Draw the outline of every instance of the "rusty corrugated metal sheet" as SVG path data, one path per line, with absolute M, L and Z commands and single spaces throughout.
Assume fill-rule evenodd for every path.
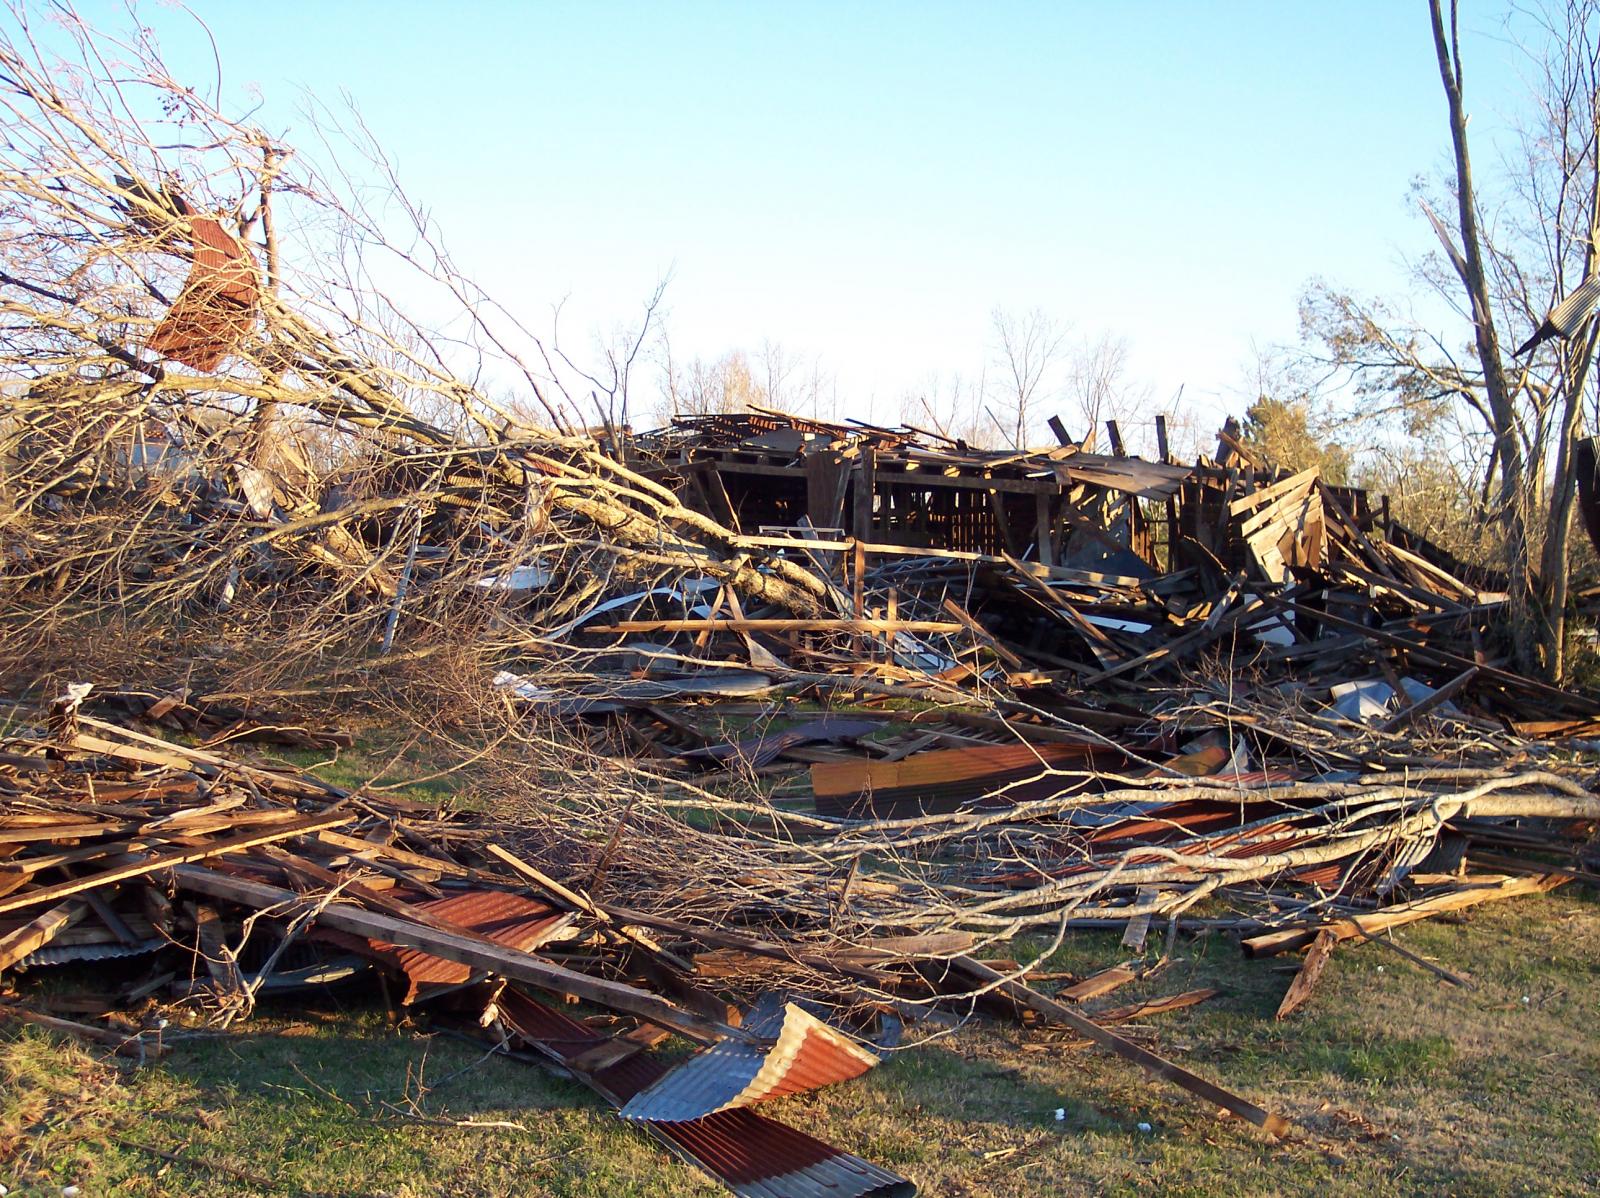
M 675 1122 L 694 1120 L 725 1109 L 745 1107 L 765 1100 L 809 1091 L 859 1076 L 879 1063 L 876 1053 L 792 1003 L 774 1011 L 770 1020 L 747 1020 L 746 1027 L 759 1036 L 777 1035 L 771 1049 L 725 1040 L 685 1061 L 642 1092 L 632 1097 L 619 1112 L 624 1119 Z
M 647 1132 L 676 1156 L 715 1177 L 741 1198 L 914 1198 L 917 1186 L 907 1179 L 742 1107 L 683 1122 L 634 1121 L 633 1125 Z M 571 1069 L 575 1075 L 619 1108 L 662 1078 L 667 1072 L 665 1065 L 643 1053 L 592 1074 L 572 1066 L 585 1052 L 606 1043 L 609 1038 L 509 986 L 495 1000 L 501 1022 L 525 1042 Z
M 572 915 L 542 902 L 517 893 L 493 890 L 465 892 L 440 899 L 419 902 L 414 905 L 442 920 L 520 951 L 533 951 L 562 931 L 572 920 Z M 373 958 L 406 976 L 408 988 L 402 1002 L 411 1003 L 423 985 L 453 985 L 467 982 L 475 972 L 470 966 L 442 958 L 421 950 L 332 931 L 318 931 L 317 936 Z
M 148 347 L 153 351 L 203 372 L 214 371 L 254 325 L 258 286 L 253 259 L 242 242 L 224 229 L 220 221 L 212 217 L 190 216 L 189 221 L 194 262 L 187 279 L 169 311 L 154 331 Z

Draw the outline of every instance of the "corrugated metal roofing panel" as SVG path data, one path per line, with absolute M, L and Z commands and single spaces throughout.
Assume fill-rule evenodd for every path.
M 114 942 L 110 943 L 53 945 L 42 948 L 19 961 L 15 967 L 20 970 L 32 967 L 40 967 L 87 961 L 117 959 L 144 955 L 155 952 L 166 946 L 170 942 L 161 938 L 153 938 L 131 945 Z
M 709 1173 L 742 1198 L 914 1198 L 917 1186 L 905 1178 L 748 1109 L 727 1109 L 699 1119 L 669 1123 L 640 1120 L 633 1122 L 679 1158 Z M 509 986 L 496 999 L 502 1022 L 527 1042 L 558 1061 L 569 1062 L 608 1038 Z M 614 1105 L 622 1105 L 660 1079 L 667 1071 L 659 1061 L 640 1053 L 593 1075 L 577 1075 Z
M 487 937 L 503 946 L 529 952 L 548 942 L 569 924 L 573 916 L 534 898 L 513 892 L 492 890 L 467 892 L 414 904 L 441 920 Z M 459 984 L 471 980 L 473 968 L 417 949 L 330 931 L 321 931 L 318 936 L 374 958 L 404 974 L 409 986 L 402 1002 L 413 1002 L 422 985 Z
M 685 1061 L 625 1104 L 619 1114 L 626 1119 L 673 1122 L 694 1120 L 721 1110 L 748 1106 L 768 1099 L 805 1092 L 861 1075 L 878 1063 L 876 1053 L 792 1003 L 783 1007 L 776 1041 L 770 1049 L 725 1040 Z M 748 1025 L 752 1031 L 763 1034 L 760 1025 Z
M 1570 337 L 1592 313 L 1600 297 L 1600 273 L 1591 277 L 1571 292 L 1547 314 L 1547 321 L 1562 337 Z

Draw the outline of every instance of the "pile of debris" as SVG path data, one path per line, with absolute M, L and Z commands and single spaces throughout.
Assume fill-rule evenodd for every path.
M 0 205 L 28 234 L 0 243 L 0 396 L 0 579 L 11 659 L 94 628 L 149 622 L 171 648 L 155 679 L 96 679 L 0 746 L 0 973 L 83 959 L 125 959 L 135 975 L 115 994 L 7 1002 L 0 1013 L 89 1036 L 127 1054 L 159 1053 L 171 1038 L 66 1019 L 182 998 L 228 1023 L 264 993 L 371 974 L 583 1079 L 653 1135 L 745 1193 L 903 1193 L 910 1183 L 753 1113 L 751 1103 L 860 1074 L 905 1021 L 965 1019 L 976 1006 L 1060 1024 L 1272 1132 L 1283 1121 L 1106 1027 L 1204 998 L 1184 993 L 1121 1010 L 1077 1010 L 1135 974 L 1120 964 L 1047 995 L 1025 979 L 1070 927 L 1116 928 L 1139 951 L 1153 927 L 1230 931 L 1255 955 L 1309 948 L 1283 1013 L 1303 1002 L 1333 947 L 1418 918 L 1593 876 L 1599 801 L 1581 755 L 1600 739 L 1600 703 L 1513 669 L 1509 583 L 1395 521 L 1384 499 L 1264 460 L 1229 423 L 1211 455 L 1175 461 L 1159 421 L 1153 459 L 1130 456 L 1114 423 L 1106 452 L 1052 420 L 1055 447 L 991 452 L 931 432 L 755 411 L 678 419 L 656 431 L 575 428 L 554 353 L 533 337 L 527 362 L 421 227 L 392 251 L 458 303 L 467 333 L 432 345 L 341 256 L 391 249 L 358 197 L 338 198 L 259 129 L 224 117 L 150 61 L 108 77 L 93 32 L 77 26 L 82 62 L 52 65 L 26 38 L 0 44 Z M 488 816 L 417 808 L 249 762 L 221 747 L 243 739 L 338 748 L 351 740 L 236 689 L 197 693 L 180 629 L 200 629 L 361 678 L 374 662 L 470 643 L 496 716 L 494 741 L 543 746 L 544 759 L 513 764 Z M 279 255 L 290 227 L 315 246 L 328 228 L 354 229 L 323 278 Z M 512 372 L 537 420 L 466 382 Z M 669 1033 L 704 1047 L 673 1070 L 648 1054 Z M 194 172 L 177 180 L 163 147 L 183 143 Z M 587 1004 L 581 1020 L 546 1004 L 550 994 Z M 466 342 L 501 356 L 459 362 Z
M 0 997 L 0 1015 L 88 1039 L 142 1061 L 170 1051 L 185 1035 L 157 1017 L 164 1003 L 180 1002 L 224 1025 L 251 1011 L 259 995 L 311 990 L 367 976 L 393 980 L 400 1004 L 428 1004 L 508 1049 L 529 1049 L 593 1088 L 639 1127 L 741 1193 L 910 1194 L 910 1182 L 749 1109 L 763 1101 L 857 1077 L 899 1039 L 902 1007 L 933 1017 L 915 1004 L 983 980 L 1023 1007 L 1060 1022 L 1274 1131 L 1283 1121 L 1106 1030 L 1104 1024 L 1176 1008 L 1206 996 L 1198 993 L 1090 1018 L 959 953 L 971 937 L 910 936 L 859 945 L 849 952 L 676 921 L 600 903 L 550 876 L 507 847 L 522 831 L 489 819 L 352 794 L 305 774 L 267 768 L 168 742 L 81 714 L 81 689 L 54 705 L 47 730 L 0 741 L 0 973 L 11 977 L 90 960 L 102 963 L 89 990 L 60 987 Z M 773 970 L 777 962 L 831 975 L 852 1001 L 826 1019 L 769 989 L 744 1013 L 707 986 L 741 958 Z M 674 1033 L 704 1048 L 670 1069 L 649 1054 Z M 1092 997 L 1128 978 L 1116 976 L 1081 983 L 1065 999 Z M 596 1014 L 580 1020 L 549 1003 L 584 1002 Z
M 1078 1009 L 1140 975 L 1126 964 L 1063 982 L 1054 997 L 1024 981 L 1031 965 L 976 955 L 987 938 L 952 923 L 1011 934 L 1037 909 L 1057 923 L 1123 921 L 1125 947 L 1141 952 L 1153 917 L 1166 912 L 1168 940 L 1187 924 L 1235 930 L 1252 956 L 1310 948 L 1279 1015 L 1304 1004 L 1332 948 L 1405 923 L 1585 877 L 1600 797 L 1554 772 L 1499 774 L 1462 767 L 1413 772 L 1402 781 L 1281 785 L 1164 771 L 1110 785 L 1106 771 L 1073 769 L 1081 753 L 1029 775 L 1054 793 L 995 806 L 828 827 L 814 816 L 792 847 L 800 854 L 854 863 L 826 896 L 833 918 L 814 922 L 798 907 L 761 922 L 677 918 L 601 900 L 532 862 L 549 854 L 522 823 L 345 791 L 312 776 L 178 744 L 85 714 L 88 686 L 53 703 L 44 725 L 0 741 L 0 974 L 14 979 L 0 1015 L 86 1038 L 144 1061 L 182 1042 L 158 1014 L 176 1002 L 224 1026 L 252 1010 L 258 998 L 374 978 L 393 1002 L 424 1005 L 508 1050 L 527 1050 L 588 1085 L 648 1134 L 742 1193 L 912 1194 L 911 1182 L 753 1111 L 754 1104 L 860 1076 L 895 1046 L 908 1019 L 944 1027 L 983 1008 L 1064 1027 L 1272 1134 L 1286 1131 L 1286 1120 L 1109 1029 L 1206 1000 L 1214 991 L 1181 992 L 1118 1009 Z M 913 875 L 859 865 L 867 857 L 941 860 L 949 893 L 936 904 Z M 17 987 L 37 972 L 88 960 L 105 963 L 90 989 Z M 1211 895 L 1255 913 L 1195 920 L 1172 915 Z M 1054 869 L 1019 873 L 1000 845 L 1023 841 Z M 702 1051 L 670 1068 L 650 1053 L 674 1034 Z M 867 926 L 897 926 L 899 935 L 865 934 Z

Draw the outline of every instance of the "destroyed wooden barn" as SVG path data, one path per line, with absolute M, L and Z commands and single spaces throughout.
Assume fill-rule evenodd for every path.
M 993 452 L 921 431 L 758 411 L 685 418 L 641 434 L 579 430 L 531 355 L 496 366 L 526 390 L 514 410 L 473 384 L 495 370 L 412 341 L 417 325 L 309 252 L 292 261 L 266 229 L 341 227 L 361 211 L 255 128 L 223 118 L 152 65 L 125 87 L 3 45 L 0 98 L 10 119 L 0 197 L 31 234 L 0 244 L 1 354 L 10 376 L 0 413 L 0 573 L 8 706 L 0 730 L 0 1019 L 83 1037 L 137 1062 L 181 1050 L 192 1023 L 238 1024 L 263 995 L 353 985 L 582 1080 L 633 1125 L 744 1195 L 909 1194 L 912 1182 L 768 1117 L 767 1100 L 856 1077 L 884 1055 L 981 1014 L 1061 1028 L 1275 1135 L 1296 1112 L 1272 1111 L 1111 1028 L 1210 998 L 1195 990 L 1109 1007 L 1116 987 L 1153 975 L 1182 934 L 1230 935 L 1248 958 L 1308 950 L 1281 1015 L 1305 1006 L 1330 955 L 1369 944 L 1385 928 L 1594 877 L 1600 701 L 1513 669 L 1507 581 L 1398 524 L 1383 499 L 1267 460 L 1230 426 L 1194 461 L 1091 448 L 1054 422 L 1055 446 Z M 456 736 L 452 766 L 485 806 L 477 815 L 337 787 L 258 755 L 275 744 L 338 751 L 354 739 L 333 717 L 377 690 L 422 733 Z M 179 181 L 159 125 L 127 114 L 128 94 L 147 87 L 185 113 L 208 168 Z M 1121 935 L 1102 971 L 1031 983 L 1052 945 L 1083 927 Z M 235 656 L 261 659 L 292 686 L 234 685 Z M 87 988 L 34 983 L 85 960 L 99 963 Z M 478 304 L 462 304 L 469 341 L 499 345 Z M 107 662 L 89 648 L 125 641 L 160 649 Z M 698 1050 L 674 1068 L 653 1051 L 674 1035 Z

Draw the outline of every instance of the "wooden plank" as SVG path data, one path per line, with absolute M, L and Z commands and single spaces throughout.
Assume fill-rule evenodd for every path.
M 1242 498 L 1229 502 L 1228 515 L 1235 516 L 1252 511 L 1264 504 L 1276 502 L 1301 490 L 1313 488 L 1318 475 L 1317 467 L 1311 467 Z
M 1478 667 L 1482 676 L 1506 686 L 1556 700 L 1565 706 L 1593 714 L 1600 714 L 1600 701 L 1568 691 L 1443 650 L 1432 647 L 1419 640 L 1412 640 L 1394 633 L 1371 627 L 1322 611 L 1308 608 L 1279 596 L 1262 596 L 1262 601 L 1273 606 L 1288 609 L 1314 620 L 1361 633 L 1370 639 L 1402 649 L 1420 658 L 1464 669 Z
M 484 846 L 486 851 L 562 904 L 586 913 L 600 923 L 608 925 L 620 938 L 651 956 L 665 960 L 674 968 L 686 974 L 693 974 L 693 964 L 668 951 L 636 928 L 614 924 L 609 914 L 587 897 L 573 890 L 497 844 L 489 843 Z
M 1550 891 L 1569 880 L 1558 873 L 1506 879 L 1490 884 L 1469 884 L 1460 889 L 1400 904 L 1372 913 L 1338 919 L 1322 925 L 1285 928 L 1246 938 L 1240 944 L 1247 957 L 1260 958 L 1296 950 L 1309 944 L 1323 931 L 1330 931 L 1338 941 L 1370 936 L 1387 929 L 1403 926 L 1447 912 L 1462 910 L 1488 901 Z
M 1037 562 L 1047 567 L 1055 564 L 1050 496 L 1041 493 L 1035 496 L 1035 554 Z
M 70 901 L 58 905 L 39 915 L 30 922 L 0 938 L 0 971 L 4 971 L 50 942 L 61 932 L 83 917 L 87 908 L 79 902 Z
M 10 1018 L 92 1041 L 111 1048 L 116 1055 L 140 1058 L 159 1056 L 170 1050 L 165 1046 L 141 1042 L 142 1033 L 126 1033 L 104 1029 L 51 1016 L 9 1003 L 0 1003 L 0 1018 Z
M 952 598 L 946 597 L 942 603 L 943 610 L 954 616 L 975 639 L 988 647 L 998 656 L 1000 660 L 1016 671 L 1025 668 L 1022 660 L 996 638 Z
M 1106 424 L 1107 430 L 1113 455 L 1117 457 L 1123 457 L 1127 455 L 1118 423 L 1115 419 L 1107 419 Z
M 1428 695 L 1401 709 L 1377 725 L 1376 731 L 1383 733 L 1392 731 L 1441 706 L 1474 680 L 1479 675 L 1479 667 L 1473 666 L 1454 677 Z M 1396 694 L 1404 694 L 1402 690 L 1397 690 Z
M 323 830 L 316 833 L 316 839 L 326 844 L 343 849 L 357 855 L 372 855 L 383 856 L 412 867 L 436 870 L 445 875 L 467 878 L 482 877 L 481 873 L 447 860 L 420 855 L 391 845 L 364 840 L 329 830 Z
M 947 621 L 882 619 L 723 618 L 719 619 L 674 619 L 621 621 L 613 624 L 585 626 L 584 631 L 596 633 L 693 632 L 700 631 L 723 632 L 816 632 L 883 633 L 902 632 L 956 634 L 967 630 L 961 622 Z
M 1082 1002 L 1101 996 L 1137 979 L 1138 975 L 1135 971 L 1125 966 L 1113 966 L 1059 990 L 1057 997 L 1070 1002 Z
M 1295 975 L 1276 1012 L 1275 1019 L 1283 1020 L 1308 1001 L 1339 939 L 1331 930 L 1323 929 L 1314 939 L 1300 968 Z
M 0 899 L 0 914 L 45 903 L 175 866 L 180 866 L 348 823 L 356 817 L 353 813 L 341 811 L 307 818 L 261 832 L 255 832 L 200 845 L 139 858 L 98 873 Z
M 347 797 L 344 789 L 304 773 L 286 774 L 255 767 L 193 747 L 173 745 L 160 739 L 78 713 L 76 718 L 81 726 L 96 729 L 157 751 L 142 759 L 148 763 L 174 765 L 178 768 L 192 768 L 192 763 L 198 762 L 220 770 L 244 774 L 277 790 L 325 799 Z M 130 756 L 128 743 L 91 738 L 99 747 L 92 750 L 119 756 Z M 79 733 L 73 747 L 83 748 L 84 734 Z
M 1124 1006 L 1096 1012 L 1093 1017 L 1101 1024 L 1128 1022 L 1193 1006 L 1217 996 L 1222 992 L 1215 988 L 1199 988 L 1179 993 L 1145 1000 Z

